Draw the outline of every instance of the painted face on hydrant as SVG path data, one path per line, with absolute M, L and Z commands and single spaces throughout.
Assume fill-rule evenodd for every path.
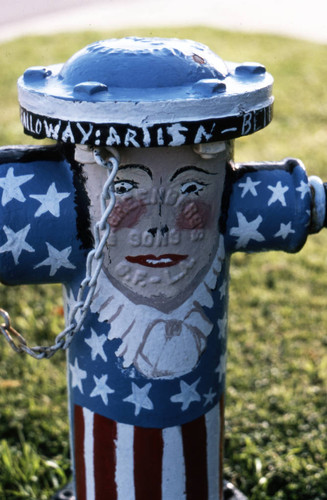
M 183 302 L 192 292 L 205 276 L 216 254 L 219 240 L 218 226 L 228 151 L 224 142 L 219 144 L 219 152 L 206 159 L 194 151 L 192 146 L 153 148 L 123 148 L 119 150 L 120 160 L 119 169 L 115 179 L 116 205 L 109 218 L 111 234 L 108 240 L 104 261 L 103 270 L 112 283 L 134 302 L 155 304 L 158 309 L 168 310 Z M 83 156 L 87 181 L 87 191 L 90 198 L 90 210 L 92 225 L 100 218 L 100 208 L 99 197 L 106 179 L 106 171 L 94 162 L 92 152 L 84 152 Z M 90 159 L 85 161 L 87 153 Z M 79 155 L 77 148 L 77 160 Z

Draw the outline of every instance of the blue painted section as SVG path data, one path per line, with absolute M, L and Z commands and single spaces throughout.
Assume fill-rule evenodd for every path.
M 280 250 L 288 252 L 295 252 L 300 250 L 304 244 L 308 235 L 311 213 L 311 195 L 306 172 L 301 162 L 291 159 L 280 163 L 272 164 L 267 163 L 261 164 L 240 165 L 239 171 L 236 175 L 237 179 L 233 184 L 228 213 L 228 219 L 225 239 L 227 251 L 231 253 L 236 251 L 257 252 L 269 250 Z
M 67 161 L 54 161 L 12 162 L 0 164 L 0 273 L 1 281 L 7 285 L 64 282 L 72 280 L 75 275 L 80 273 L 85 261 L 85 251 L 81 251 L 81 243 L 76 237 L 76 209 L 74 201 L 74 191 L 71 168 Z M 42 201 L 46 203 L 47 192 L 49 200 L 54 197 L 59 201 L 46 206 Z M 48 258 L 53 255 L 53 265 Z

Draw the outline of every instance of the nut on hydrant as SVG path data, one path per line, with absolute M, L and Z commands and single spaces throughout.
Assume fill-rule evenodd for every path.
M 78 500 L 223 500 L 223 449 L 229 257 L 236 251 L 284 250 L 290 252 L 300 250 L 309 233 L 319 231 L 325 223 L 325 188 L 318 177 L 308 179 L 302 163 L 294 158 L 272 163 L 233 164 L 233 140 L 267 127 L 272 118 L 272 78 L 262 65 L 226 63 L 202 44 L 186 40 L 150 38 L 127 38 L 96 42 L 81 50 L 63 65 L 28 68 L 18 82 L 21 119 L 26 133 L 36 138 L 53 138 L 57 145 L 32 148 L 2 148 L 0 169 L 1 207 L 4 222 L 0 240 L 1 280 L 8 284 L 61 282 L 65 286 L 67 329 L 56 338 L 55 348 L 44 351 L 30 349 L 30 354 L 51 356 L 58 348 L 68 348 L 70 424 L 75 492 Z

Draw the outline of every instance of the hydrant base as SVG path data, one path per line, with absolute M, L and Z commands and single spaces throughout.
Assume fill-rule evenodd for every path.
M 233 486 L 233 484 L 227 481 L 224 481 L 224 500 L 247 500 L 247 498 L 238 490 Z M 74 488 L 73 483 L 69 483 L 68 485 L 54 495 L 51 500 L 77 500 L 74 492 Z

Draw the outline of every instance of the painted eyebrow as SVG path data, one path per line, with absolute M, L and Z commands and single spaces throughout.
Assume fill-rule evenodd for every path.
M 213 173 L 196 166 L 185 166 L 176 170 L 176 172 L 171 176 L 170 181 L 173 181 L 177 176 L 186 171 L 192 170 L 194 171 L 198 171 L 204 173 L 208 175 L 217 175 L 217 173 Z
M 153 178 L 152 173 L 150 169 L 144 165 L 140 164 L 127 164 L 119 166 L 118 175 L 119 173 L 119 171 L 126 169 L 139 169 L 147 173 L 151 179 Z

